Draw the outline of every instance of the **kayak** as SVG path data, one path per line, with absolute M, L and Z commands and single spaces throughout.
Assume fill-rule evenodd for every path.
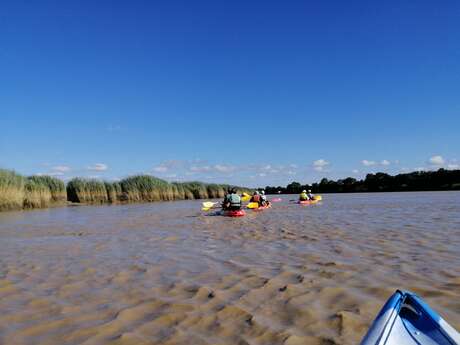
M 319 202 L 319 200 L 300 200 L 296 203 L 300 204 L 305 205 L 315 204 Z
M 320 195 L 316 195 L 313 200 L 300 200 L 296 203 L 304 205 L 315 204 L 322 200 L 322 196 Z
M 415 294 L 410 292 L 397 290 L 388 300 L 379 313 L 361 343 L 363 345 L 460 345 L 460 334 L 434 311 L 419 297 Z
M 264 206 L 260 206 L 256 208 L 251 209 L 254 211 L 262 211 L 264 210 L 272 207 L 271 203 L 267 204 L 269 205 Z
M 231 217 L 241 217 L 246 215 L 244 214 L 246 214 L 244 210 L 224 210 L 220 213 L 224 216 Z

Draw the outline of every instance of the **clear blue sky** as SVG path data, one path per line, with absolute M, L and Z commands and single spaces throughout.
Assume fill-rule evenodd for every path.
M 367 172 L 384 170 L 391 173 L 422 168 L 457 167 L 460 162 L 460 2 L 456 0 L 436 1 L 210 1 L 7 1 L 0 2 L 0 167 L 14 169 L 22 174 L 50 173 L 65 179 L 78 175 L 114 179 L 137 173 L 149 173 L 172 180 L 202 180 L 252 185 L 285 184 L 291 181 L 310 182 L 325 177 L 363 176 Z

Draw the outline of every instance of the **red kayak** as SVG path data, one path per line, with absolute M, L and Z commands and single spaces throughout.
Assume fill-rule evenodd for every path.
M 246 215 L 244 214 L 246 214 L 244 210 L 226 210 L 222 211 L 222 213 L 223 216 L 232 217 L 241 217 Z

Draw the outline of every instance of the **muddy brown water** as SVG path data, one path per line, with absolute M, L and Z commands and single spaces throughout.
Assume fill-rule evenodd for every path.
M 72 207 L 26 212 L 0 213 L 0 344 L 287 344 L 357 344 L 388 297 L 398 288 L 417 292 L 454 327 L 460 330 L 460 192 L 437 192 L 432 193 L 401 193 L 325 195 L 322 204 L 303 206 L 288 203 L 292 196 L 286 196 L 271 209 L 238 219 L 204 215 L 199 211 L 201 202 L 197 201 L 90 207 Z

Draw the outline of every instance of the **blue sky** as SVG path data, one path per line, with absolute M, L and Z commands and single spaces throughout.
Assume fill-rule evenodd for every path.
M 92 176 L 107 179 L 115 179 L 138 173 L 149 173 L 171 180 L 199 180 L 250 185 L 285 184 L 293 180 L 312 182 L 321 178 L 362 177 L 368 172 L 385 171 L 392 173 L 417 169 L 457 168 L 460 163 L 460 25 L 460 2 L 451 0 L 441 2 L 425 1 L 214 1 L 15 1 L 0 2 L 0 167 L 13 169 L 24 174 L 49 173 L 67 180 L 73 176 Z

